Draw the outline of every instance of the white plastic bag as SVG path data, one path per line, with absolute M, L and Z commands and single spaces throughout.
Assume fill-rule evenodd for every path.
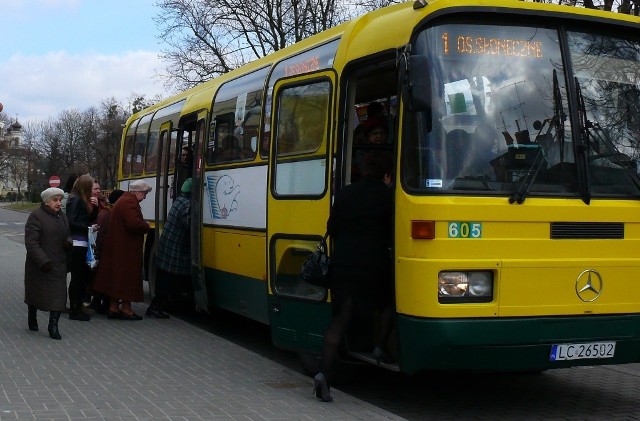
M 88 266 L 92 269 L 96 268 L 98 264 L 96 249 L 96 242 L 97 232 L 93 230 L 92 225 L 88 229 L 88 245 L 86 257 L 86 262 Z

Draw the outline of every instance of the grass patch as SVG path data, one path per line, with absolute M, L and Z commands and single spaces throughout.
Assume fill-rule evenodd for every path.
M 7 209 L 24 212 L 30 212 L 34 210 L 39 207 L 40 207 L 40 203 L 22 202 L 19 202 L 15 203 L 11 203 L 3 207 Z

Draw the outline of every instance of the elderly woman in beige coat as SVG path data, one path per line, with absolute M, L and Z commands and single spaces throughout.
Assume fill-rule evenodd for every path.
M 24 243 L 27 251 L 25 266 L 25 297 L 24 301 L 28 306 L 28 323 L 30 331 L 38 331 L 37 310 L 49 311 L 49 319 L 48 332 L 51 338 L 60 340 L 61 336 L 58 330 L 58 322 L 61 312 L 65 309 L 67 296 L 67 253 L 72 247 L 69 224 L 65 213 L 61 211 L 61 202 L 65 191 L 58 188 L 48 188 L 41 193 L 42 203 L 40 207 L 33 211 L 26 222 Z

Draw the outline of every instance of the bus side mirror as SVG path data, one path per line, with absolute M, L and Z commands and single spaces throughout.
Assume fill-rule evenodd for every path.
M 400 75 L 402 79 L 402 91 L 405 105 L 411 112 L 424 112 L 431 113 L 431 84 L 429 79 L 428 62 L 426 56 L 414 55 L 408 55 L 404 66 L 401 65 Z

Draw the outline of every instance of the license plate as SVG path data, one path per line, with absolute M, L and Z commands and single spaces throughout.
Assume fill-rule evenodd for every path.
M 550 361 L 559 361 L 585 359 L 593 359 L 610 358 L 614 357 L 616 342 L 591 342 L 589 343 L 555 344 L 551 346 Z

